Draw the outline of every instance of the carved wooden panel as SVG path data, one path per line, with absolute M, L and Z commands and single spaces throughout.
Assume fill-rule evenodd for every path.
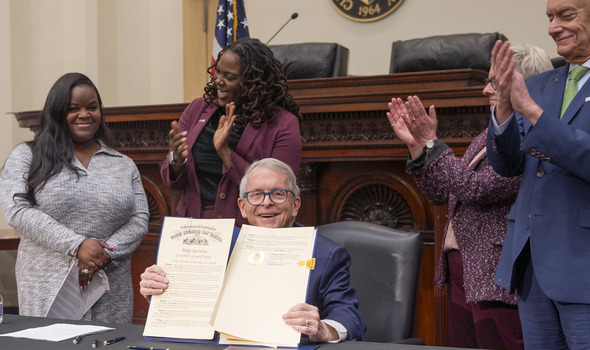
M 391 187 L 381 184 L 361 184 L 363 185 L 352 192 L 347 194 L 346 199 L 341 203 L 335 216 L 339 222 L 349 220 L 376 223 L 385 226 L 407 230 L 413 230 L 415 226 L 415 219 L 409 204 L 398 191 Z
M 366 173 L 358 173 L 350 177 L 337 189 L 331 200 L 329 217 L 331 221 L 353 220 L 370 222 L 394 228 L 406 230 L 415 230 L 424 226 L 425 219 L 424 208 L 420 205 L 419 198 L 408 185 L 405 181 L 392 174 L 384 174 L 380 172 L 370 172 Z M 403 193 L 408 193 L 413 197 L 406 199 Z

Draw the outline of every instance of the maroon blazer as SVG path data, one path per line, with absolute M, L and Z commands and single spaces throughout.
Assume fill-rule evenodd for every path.
M 510 295 L 507 290 L 495 284 L 493 280 L 503 244 L 507 227 L 507 215 L 516 198 L 520 182 L 520 177 L 505 178 L 496 173 L 490 165 L 486 155 L 470 167 L 470 163 L 486 144 L 487 129 L 474 138 L 463 157 L 458 158 L 449 147 L 428 164 L 421 168 L 410 172 L 415 178 L 428 200 L 435 205 L 448 205 L 448 219 L 453 225 L 454 232 L 463 260 L 465 294 L 467 302 L 490 301 L 499 301 L 510 304 L 516 304 L 516 295 Z M 435 277 L 435 285 L 441 290 L 448 277 L 448 269 L 446 255 L 443 251 Z
M 301 158 L 302 146 L 298 118 L 282 108 L 278 113 L 275 120 L 269 123 L 265 123 L 259 128 L 255 128 L 248 124 L 245 129 L 235 151 L 231 152 L 232 165 L 230 169 L 223 168 L 223 175 L 218 188 L 214 211 L 215 217 L 222 218 L 236 218 L 236 226 L 240 226 L 247 221 L 242 218 L 237 203 L 239 192 L 239 183 L 245 172 L 245 168 L 251 163 L 257 160 L 270 157 L 278 159 L 290 165 L 295 173 L 299 173 Z M 187 142 L 189 151 L 188 159 L 183 170 L 175 181 L 171 181 L 169 174 L 169 161 L 168 157 L 161 163 L 160 172 L 164 183 L 172 189 L 182 191 L 182 196 L 177 206 L 177 216 L 199 218 L 201 211 L 200 191 L 195 169 L 195 164 L 191 150 L 195 143 L 198 136 L 218 107 L 214 105 L 209 106 L 202 97 L 191 102 L 183 112 L 179 121 L 179 130 L 183 131 L 188 130 Z

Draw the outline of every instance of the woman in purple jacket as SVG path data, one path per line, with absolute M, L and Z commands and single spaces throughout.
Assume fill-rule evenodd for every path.
M 448 220 L 443 241 L 442 252 L 435 278 L 435 285 L 440 289 L 447 283 L 449 330 L 449 346 L 458 347 L 495 349 L 523 349 L 523 337 L 516 302 L 516 297 L 494 283 L 493 279 L 502 248 L 507 226 L 507 215 L 517 195 L 521 177 L 505 178 L 494 172 L 486 157 L 486 144 L 487 128 L 474 138 L 463 157 L 457 157 L 452 150 L 436 136 L 437 122 L 434 106 L 430 107 L 428 115 L 417 96 L 409 96 L 406 104 L 400 99 L 392 98 L 387 115 L 397 136 L 409 146 L 410 158 L 407 163 L 407 171 L 412 174 L 428 200 L 435 205 L 448 205 Z M 542 49 L 526 45 L 515 47 L 513 56 L 517 62 L 517 68 L 526 78 L 552 68 L 551 61 Z M 482 94 L 488 96 L 492 110 L 496 102 L 494 70 L 492 66 Z
M 208 69 L 211 78 L 205 89 L 205 94 L 188 105 L 178 122 L 174 121 L 170 132 L 170 152 L 167 159 L 161 164 L 160 172 L 164 183 L 172 189 L 182 191 L 182 196 L 178 204 L 176 215 L 197 218 L 235 218 L 237 227 L 245 222 L 236 206 L 239 190 L 239 183 L 247 166 L 255 160 L 272 157 L 284 161 L 298 174 L 301 160 L 300 115 L 299 108 L 288 91 L 287 83 L 279 62 L 268 47 L 255 39 L 244 38 L 232 43 L 219 53 L 216 63 Z

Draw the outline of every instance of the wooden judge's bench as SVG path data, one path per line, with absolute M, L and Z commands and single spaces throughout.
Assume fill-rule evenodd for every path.
M 424 242 L 418 295 L 415 334 L 429 345 L 447 345 L 446 332 L 447 327 L 445 294 L 433 287 L 434 270 L 440 254 L 439 248 L 446 219 L 446 207 L 433 206 L 428 203 L 413 180 L 405 171 L 408 149 L 395 135 L 385 115 L 388 101 L 393 97 L 405 97 L 418 94 L 425 106 L 435 105 L 438 118 L 438 137 L 448 144 L 459 154 L 463 153 L 472 139 L 487 126 L 489 118 L 488 98 L 482 95 L 483 82 L 488 72 L 468 69 L 395 74 L 391 75 L 290 80 L 289 90 L 300 106 L 303 118 L 300 128 L 303 145 L 302 163 L 299 183 L 302 189 L 302 208 L 297 220 L 306 225 L 316 225 L 345 220 L 362 220 L 401 229 L 421 232 Z M 161 223 L 165 215 L 175 215 L 175 206 L 180 196 L 164 186 L 159 174 L 159 165 L 168 152 L 168 134 L 170 122 L 179 118 L 186 104 L 146 106 L 104 108 L 105 118 L 115 137 L 115 148 L 131 157 L 136 163 L 141 173 L 150 208 L 150 228 L 148 234 L 133 256 L 133 273 L 135 292 L 134 319 L 138 324 L 145 320 L 148 304 L 138 291 L 139 274 L 155 261 Z M 23 112 L 16 115 L 20 126 L 35 129 L 39 126 L 38 112 Z

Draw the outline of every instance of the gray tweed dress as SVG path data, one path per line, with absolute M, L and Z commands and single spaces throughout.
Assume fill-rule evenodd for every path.
M 94 238 L 105 241 L 117 250 L 110 252 L 113 262 L 105 271 L 109 280 L 110 288 L 82 319 L 116 323 L 128 323 L 132 321 L 133 293 L 131 277 L 131 254 L 140 243 L 147 232 L 149 215 L 147 201 L 138 170 L 131 159 L 101 143 L 101 149 L 94 154 L 86 170 L 75 157 L 73 165 L 83 170 L 78 178 L 72 171 L 64 169 L 56 176 L 50 179 L 36 195 L 37 203 L 35 207 L 22 198 L 15 198 L 13 194 L 25 192 L 25 182 L 32 157 L 31 148 L 25 144 L 17 146 L 7 160 L 0 178 L 0 205 L 8 222 L 21 236 L 16 265 L 16 274 L 20 315 L 44 317 L 75 257 L 78 246 L 87 238 Z

